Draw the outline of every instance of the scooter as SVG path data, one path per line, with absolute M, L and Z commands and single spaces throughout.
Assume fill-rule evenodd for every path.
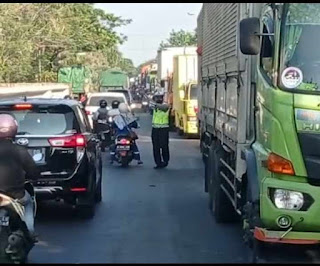
M 118 163 L 122 165 L 123 167 L 127 167 L 129 164 L 133 159 L 133 151 L 132 149 L 134 142 L 135 141 L 128 136 L 120 135 L 116 137 L 115 143 L 116 147 L 115 152 L 115 157 Z
M 10 197 L 4 193 L 0 191 L 0 263 L 16 263 L 14 264 L 26 263 L 28 255 L 30 251 L 33 247 L 35 243 L 35 240 L 31 238 L 30 234 L 24 221 L 25 210 L 23 204 L 18 200 Z M 36 202 L 34 190 L 32 183 L 28 182 L 25 184 L 25 188 L 31 196 L 34 203 L 34 217 L 36 214 Z

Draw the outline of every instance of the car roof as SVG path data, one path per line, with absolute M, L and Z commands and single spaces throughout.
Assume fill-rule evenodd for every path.
M 14 98 L 0 99 L 0 106 L 6 105 L 10 105 L 19 104 L 28 103 L 36 105 L 47 105 L 45 104 L 54 105 L 66 105 L 70 107 L 79 106 L 81 105 L 78 101 L 70 99 L 66 99 L 48 98 L 26 98 L 26 99 L 21 97 L 17 98 L 18 97 Z
M 99 96 L 97 97 L 101 96 L 103 97 L 104 96 L 114 96 L 125 97 L 123 93 L 121 92 L 100 92 L 96 93 L 90 93 L 88 96 L 88 98 L 95 96 Z

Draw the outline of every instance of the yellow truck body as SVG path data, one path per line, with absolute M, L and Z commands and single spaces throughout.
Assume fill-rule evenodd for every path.
M 174 57 L 173 67 L 172 90 L 172 103 L 173 111 L 175 118 L 175 126 L 178 130 L 180 134 L 191 135 L 196 135 L 199 133 L 197 119 L 197 110 L 198 106 L 197 93 L 197 76 L 198 72 L 197 67 L 198 62 L 197 55 L 179 55 Z

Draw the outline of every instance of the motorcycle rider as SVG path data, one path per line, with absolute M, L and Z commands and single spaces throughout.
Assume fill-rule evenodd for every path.
M 107 122 L 108 120 L 108 118 L 107 101 L 103 99 L 99 101 L 100 108 L 93 114 L 92 121 L 93 119 L 93 124 L 94 132 L 98 134 L 103 142 L 102 141 L 102 145 L 101 149 L 104 153 L 105 149 L 105 143 L 106 139 L 104 134 L 102 133 L 105 131 L 109 130 L 109 127 Z
M 129 135 L 132 128 L 138 128 L 139 126 L 137 122 L 135 117 L 130 113 L 128 106 L 126 103 L 121 103 L 119 106 L 119 110 L 120 114 L 115 116 L 113 122 L 114 127 L 116 132 L 115 133 L 116 136 L 121 135 Z M 140 154 L 139 150 L 135 141 L 134 140 L 133 147 L 134 159 L 138 161 L 138 165 L 144 164 L 143 163 L 140 158 Z M 111 165 L 115 159 L 115 145 L 112 145 L 110 149 L 111 161 Z
M 120 101 L 116 100 L 115 99 L 112 103 L 112 109 L 108 111 L 108 116 L 113 118 L 115 116 L 120 114 L 118 107 L 119 108 Z
M 16 120 L 10 114 L 0 114 L 0 190 L 10 197 L 19 201 L 25 208 L 25 215 L 24 217 L 31 239 L 36 242 L 36 237 L 34 229 L 34 203 L 32 197 L 25 189 L 25 184 L 26 180 L 38 180 L 40 173 L 33 159 L 26 148 L 15 144 L 13 141 L 17 133 L 18 128 Z

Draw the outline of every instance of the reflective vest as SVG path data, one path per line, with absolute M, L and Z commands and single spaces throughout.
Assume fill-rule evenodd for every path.
M 169 127 L 169 110 L 165 111 L 162 111 L 158 109 L 154 109 L 153 112 L 152 127 L 157 128 L 164 128 Z

